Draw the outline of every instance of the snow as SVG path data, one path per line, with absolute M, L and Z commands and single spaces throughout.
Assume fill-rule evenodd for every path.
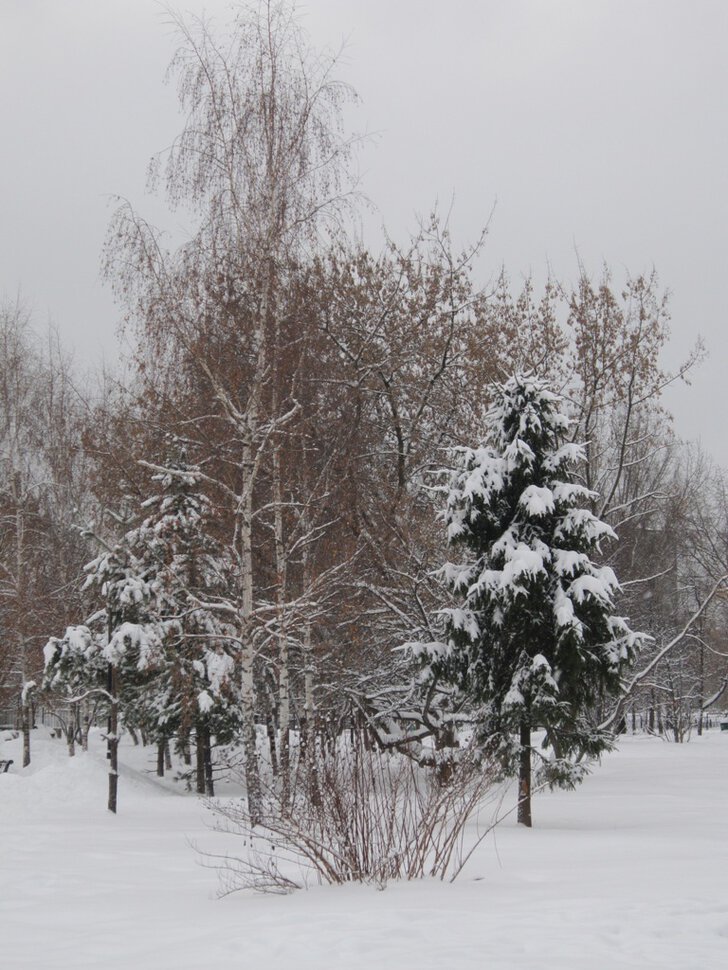
M 524 489 L 519 499 L 519 504 L 525 509 L 526 513 L 529 517 L 540 517 L 554 512 L 555 507 L 554 494 L 550 488 L 531 485 Z
M 198 708 L 202 713 L 206 713 L 214 708 L 214 702 L 209 693 L 205 690 L 198 693 L 197 700 Z
M 558 628 L 574 627 L 580 635 L 583 628 L 581 622 L 576 618 L 574 608 L 572 601 L 561 588 L 557 587 L 554 594 L 554 614 Z
M 235 672 L 235 662 L 232 656 L 226 653 L 207 650 L 205 657 L 205 661 L 207 669 L 207 677 L 209 678 L 210 688 L 215 694 L 219 694 L 225 685 L 233 680 Z
M 103 649 L 104 658 L 113 664 L 118 666 L 129 650 L 138 651 L 138 657 L 137 666 L 140 671 L 154 666 L 162 658 L 163 644 L 160 636 L 153 624 L 143 624 L 128 622 L 123 622 L 117 627 L 108 643 Z
M 593 598 L 602 602 L 609 608 L 612 604 L 612 593 L 618 585 L 613 571 L 608 567 L 594 570 L 595 575 L 583 575 L 576 578 L 569 586 L 567 593 L 575 602 L 580 604 L 589 598 Z
M 465 631 L 470 639 L 474 641 L 480 636 L 481 632 L 477 617 L 472 610 L 460 608 L 445 608 L 440 611 L 441 616 L 446 616 L 449 620 L 452 629 Z
M 652 738 L 628 737 L 576 791 L 539 794 L 534 800 L 534 830 L 519 829 L 511 817 L 481 846 L 458 882 L 389 885 L 383 892 L 367 886 L 320 887 L 285 897 L 238 894 L 217 900 L 217 874 L 202 865 L 190 842 L 212 851 L 229 848 L 228 837 L 211 831 L 203 803 L 150 773 L 155 751 L 134 749 L 123 738 L 118 817 L 105 812 L 106 768 L 98 736 L 90 753 L 67 759 L 64 744 L 41 729 L 33 732 L 33 764 L 20 770 L 20 739 L 0 743 L 0 757 L 16 759 L 9 773 L 0 775 L 0 964 L 10 970 L 130 970 L 183 970 L 248 966 L 269 970 L 432 968 L 452 967 L 497 970 L 646 970 L 695 970 L 724 966 L 728 942 L 726 811 L 728 807 L 728 733 L 716 731 L 682 746 Z

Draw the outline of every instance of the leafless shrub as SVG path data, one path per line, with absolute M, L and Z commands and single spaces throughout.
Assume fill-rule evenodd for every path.
M 496 800 L 493 770 L 465 752 L 454 767 L 447 785 L 441 784 L 433 770 L 423 768 L 403 755 L 370 750 L 358 744 L 340 743 L 335 750 L 318 754 L 315 775 L 302 764 L 286 804 L 277 786 L 269 785 L 264 793 L 264 809 L 255 825 L 244 801 L 210 802 L 218 828 L 241 837 L 244 849 L 238 856 L 207 857 L 207 862 L 221 871 L 223 894 L 245 888 L 285 893 L 314 882 L 336 884 L 363 882 L 383 886 L 390 880 L 429 877 L 454 880 L 472 851 L 465 839 L 465 825 L 476 818 L 486 802 Z M 493 825 L 475 833 L 474 842 L 481 841 Z

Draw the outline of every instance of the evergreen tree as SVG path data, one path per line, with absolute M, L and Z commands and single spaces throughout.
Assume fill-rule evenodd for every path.
M 230 740 L 239 720 L 234 653 L 235 641 L 215 610 L 217 592 L 227 586 L 226 568 L 208 531 L 209 505 L 198 489 L 200 471 L 183 461 L 171 462 L 154 480 L 162 483 L 162 491 L 142 504 L 142 511 L 147 514 L 139 526 L 126 532 L 120 542 L 87 565 L 85 587 L 101 605 L 86 626 L 69 627 L 62 639 L 50 638 L 45 650 L 46 686 L 72 696 L 88 692 L 105 694 L 110 707 L 110 806 L 116 802 L 116 751 L 118 744 L 118 714 L 126 726 L 140 728 L 146 737 L 162 747 L 174 734 L 185 751 L 194 729 L 198 752 L 197 788 L 213 795 L 211 739 Z
M 109 767 L 108 810 L 117 812 L 119 715 L 122 711 L 133 711 L 143 689 L 147 687 L 152 672 L 160 667 L 162 655 L 163 631 L 154 615 L 151 579 L 124 540 L 87 564 L 84 588 L 97 596 L 103 604 L 85 625 L 68 627 L 63 638 L 50 638 L 44 649 L 45 670 L 44 685 L 47 689 L 64 690 L 69 701 L 75 695 L 103 695 L 108 705 L 107 735 Z
M 501 759 L 506 774 L 519 774 L 519 822 L 531 826 L 531 762 L 534 751 L 540 756 L 541 775 L 551 784 L 574 785 L 583 775 L 582 756 L 597 756 L 610 746 L 610 736 L 598 730 L 589 715 L 602 695 L 618 689 L 622 672 L 634 657 L 641 639 L 614 610 L 614 597 L 620 586 L 610 566 L 594 564 L 602 540 L 616 538 L 612 529 L 583 506 L 596 496 L 575 480 L 574 465 L 583 459 L 582 447 L 564 441 L 569 424 L 562 402 L 538 377 L 514 376 L 499 388 L 489 416 L 488 442 L 484 447 L 458 449 L 444 516 L 451 546 L 468 551 L 466 562 L 444 566 L 444 575 L 463 605 L 446 610 L 444 643 L 427 645 L 432 673 L 457 686 L 476 708 L 477 733 L 492 754 Z M 540 751 L 533 747 L 531 737 L 534 728 L 546 731 Z
M 239 702 L 235 665 L 236 640 L 230 625 L 221 620 L 216 606 L 229 583 L 229 568 L 209 530 L 211 511 L 207 498 L 199 491 L 200 471 L 182 458 L 169 463 L 153 480 L 162 484 L 161 492 L 142 503 L 147 516 L 139 528 L 128 533 L 126 539 L 144 574 L 151 578 L 153 610 L 162 638 L 162 662 L 139 712 L 145 717 L 148 732 L 160 745 L 175 734 L 181 748 L 186 749 L 193 730 L 197 748 L 197 790 L 213 794 L 211 751 L 211 737 L 229 741 L 239 725 Z

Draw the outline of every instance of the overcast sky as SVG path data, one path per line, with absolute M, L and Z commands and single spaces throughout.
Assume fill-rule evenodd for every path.
M 437 200 L 446 208 L 454 195 L 452 227 L 457 240 L 472 240 L 496 204 L 484 262 L 485 278 L 505 264 L 514 279 L 531 272 L 542 280 L 549 264 L 559 278 L 573 279 L 577 272 L 576 252 L 595 275 L 606 260 L 618 278 L 656 269 L 671 296 L 673 338 L 667 363 L 676 364 L 702 333 L 711 352 L 689 389 L 669 394 L 679 434 L 701 438 L 707 451 L 728 467 L 728 279 L 728 128 L 727 95 L 728 3 L 724 0 L 308 0 L 298 8 L 315 46 L 346 46 L 338 75 L 355 86 L 363 102 L 351 119 L 356 128 L 379 133 L 360 158 L 364 186 L 393 235 L 402 237 Z M 82 362 L 114 358 L 119 312 L 99 280 L 99 256 L 115 193 L 127 197 L 155 222 L 164 210 L 144 193 L 148 157 L 167 146 L 180 126 L 174 92 L 162 79 L 176 42 L 155 0 L 0 0 L 0 293 L 13 298 L 20 292 L 40 325 L 51 319 Z M 178 7 L 226 18 L 228 2 L 188 0 Z

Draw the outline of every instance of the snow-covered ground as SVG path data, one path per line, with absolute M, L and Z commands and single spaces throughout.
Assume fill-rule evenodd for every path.
M 202 866 L 190 843 L 215 851 L 225 837 L 209 830 L 209 814 L 195 796 L 174 792 L 172 783 L 159 784 L 138 753 L 125 748 L 117 818 L 105 812 L 105 764 L 98 740 L 90 753 L 68 760 L 63 744 L 36 730 L 32 766 L 21 771 L 19 741 L 0 742 L 0 758 L 15 758 L 9 773 L 0 775 L 0 966 L 5 970 L 176 970 L 242 967 L 295 970 L 474 968 L 492 970 L 626 970 L 659 967 L 663 970 L 707 970 L 728 965 L 728 733 L 714 732 L 681 747 L 650 738 L 625 738 L 578 791 L 539 795 L 534 802 L 535 829 L 527 832 L 509 819 L 482 846 L 455 885 L 430 882 L 390 885 L 383 891 L 367 886 L 318 887 L 288 896 L 233 895 L 217 899 L 217 873 Z

